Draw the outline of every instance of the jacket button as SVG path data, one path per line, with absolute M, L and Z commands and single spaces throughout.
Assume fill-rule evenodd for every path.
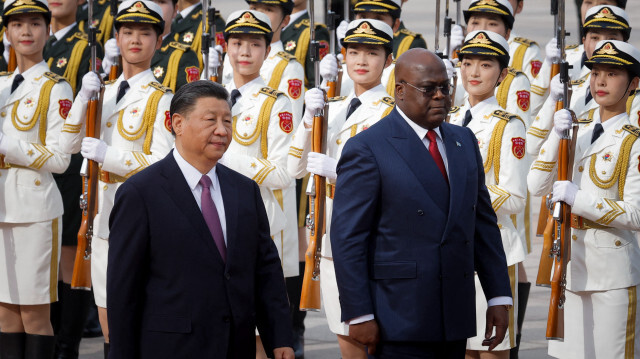
M 577 240 L 577 235 L 572 235 L 572 238 L 574 241 Z
M 36 179 L 34 182 L 36 186 L 40 186 L 41 182 L 40 180 Z
M 424 211 L 422 210 L 418 210 L 417 213 L 419 216 L 423 216 L 424 215 Z
M 225 277 L 228 281 L 230 278 L 230 274 L 229 273 L 225 273 Z
M 622 244 L 623 243 L 619 240 L 616 240 L 615 243 L 616 246 L 621 246 Z

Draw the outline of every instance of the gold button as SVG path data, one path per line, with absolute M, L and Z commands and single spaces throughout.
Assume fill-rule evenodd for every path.
M 112 128 L 112 123 L 111 122 L 107 122 L 106 125 L 106 126 L 110 128 L 111 126 Z
M 584 167 L 583 166 L 579 166 L 579 170 L 578 168 L 579 172 L 583 172 L 584 171 Z
M 36 179 L 34 182 L 36 186 L 40 186 L 41 182 L 40 180 Z
M 603 170 L 602 173 L 603 175 L 606 174 L 606 171 Z
M 0 113 L 1 118 L 2 117 L 5 117 L 6 115 L 6 111 L 5 113 L 4 111 Z
M 108 186 L 106 185 L 103 187 L 104 188 L 102 189 L 106 191 L 108 188 Z
M 622 242 L 620 240 L 616 240 L 615 243 L 616 246 L 621 246 Z
M 339 146 L 342 142 L 341 139 L 337 139 L 336 142 Z
M 500 224 L 498 224 L 498 228 L 501 229 L 504 227 Z
M 133 129 L 133 126 L 131 125 L 128 127 L 131 129 Z
M 577 236 L 576 235 L 572 235 L 572 238 L 574 241 L 577 240 Z

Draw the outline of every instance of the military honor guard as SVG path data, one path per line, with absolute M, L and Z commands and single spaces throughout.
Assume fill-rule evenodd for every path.
M 494 358 L 508 358 L 510 349 L 516 347 L 516 315 L 518 311 L 518 295 L 517 291 L 518 265 L 526 257 L 522 241 L 511 217 L 524 211 L 527 193 L 525 176 L 528 166 L 525 144 L 526 125 L 520 117 L 507 112 L 499 105 L 494 93 L 496 85 L 508 76 L 509 46 L 506 40 L 501 35 L 488 31 L 476 31 L 469 33 L 459 52 L 461 75 L 461 82 L 469 95 L 461 108 L 456 108 L 451 112 L 450 123 L 467 127 L 475 134 L 483 161 L 487 187 L 490 195 L 493 209 L 496 213 L 507 263 L 514 307 L 509 311 L 509 326 L 504 341 L 493 350 Z M 480 315 L 477 319 L 477 336 L 467 340 L 467 353 L 473 357 L 490 355 L 482 353 L 488 349 L 483 344 L 485 328 L 485 318 Z M 491 299 L 488 303 L 479 280 L 476 275 L 476 313 L 484 313 L 489 305 L 495 305 L 495 299 Z
M 393 33 L 391 27 L 379 20 L 363 19 L 351 22 L 342 43 L 346 50 L 345 60 L 349 74 L 354 83 L 354 91 L 345 96 L 328 99 L 327 153 L 311 152 L 313 114 L 326 106 L 322 89 L 310 89 L 305 96 L 306 107 L 302 125 L 297 130 L 289 151 L 287 167 L 291 175 L 298 178 L 310 173 L 326 177 L 327 181 L 326 216 L 326 234 L 322 239 L 322 257 L 320 263 L 322 299 L 330 330 L 337 335 L 340 348 L 343 358 L 367 358 L 366 352 L 363 346 L 348 337 L 348 326 L 341 321 L 341 313 L 330 241 L 331 221 L 333 193 L 337 176 L 336 167 L 343 147 L 350 138 L 367 129 L 391 112 L 395 104 L 394 100 L 387 92 L 381 82 L 382 71 L 392 63 L 392 54 Z
M 293 0 L 294 5 L 291 13 L 289 22 L 282 30 L 280 38 L 286 52 L 296 57 L 299 63 L 303 65 L 305 74 L 304 85 L 306 89 L 315 88 L 315 80 L 314 66 L 309 56 L 310 32 L 310 25 L 309 14 L 307 10 L 307 0 Z M 323 58 L 329 51 L 329 33 L 325 25 L 315 22 L 316 38 L 321 47 L 320 52 L 320 58 Z
M 269 17 L 261 12 L 250 10 L 242 10 L 232 13 L 228 18 L 224 33 L 227 44 L 227 52 L 233 72 L 233 80 L 226 85 L 232 105 L 232 141 L 227 151 L 219 162 L 228 167 L 254 180 L 259 186 L 269 221 L 270 233 L 279 253 L 285 277 L 297 276 L 299 271 L 298 258 L 298 236 L 296 216 L 296 205 L 295 182 L 286 169 L 286 162 L 292 135 L 297 125 L 294 121 L 291 103 L 286 95 L 268 86 L 259 74 L 264 61 L 267 57 L 273 34 Z M 256 336 L 258 357 L 266 357 L 260 338 Z
M 553 63 L 560 61 L 560 50 L 558 47 L 557 40 L 554 36 L 545 47 L 545 59 L 538 75 L 531 85 L 532 97 L 531 102 L 532 114 L 537 114 L 549 95 L 549 90 L 551 79 L 551 67 Z M 572 67 L 570 70 L 570 78 L 573 80 L 579 80 L 583 74 L 584 63 L 586 60 L 584 53 L 585 51 L 584 44 L 566 45 L 566 59 Z M 626 9 L 627 0 L 590 0 L 588 1 L 582 1 L 580 8 L 580 15 L 581 25 L 585 25 L 586 14 L 592 7 L 601 5 L 616 6 L 622 9 Z
M 108 40 L 114 36 L 113 31 L 114 22 L 111 8 L 119 2 L 116 0 L 100 0 L 96 1 L 94 0 L 93 7 L 93 25 L 98 28 L 99 32 L 97 34 L 97 40 L 103 47 Z M 79 29 L 84 33 L 88 33 L 89 26 L 88 21 L 88 0 L 80 0 L 76 17 Z
M 37 0 L 21 1 L 5 1 L 2 19 L 6 29 L 4 34 L 11 43 L 16 53 L 17 67 L 15 72 L 0 74 L 0 97 L 2 101 L 0 110 L 0 197 L 4 200 L 0 213 L 0 287 L 0 358 L 52 358 L 56 341 L 50 319 L 50 304 L 58 300 L 58 269 L 61 244 L 63 201 L 52 174 L 65 172 L 71 158 L 60 149 L 60 133 L 72 103 L 73 93 L 71 87 L 62 77 L 52 73 L 43 58 L 43 50 L 48 37 L 51 14 L 46 1 Z
M 294 56 L 285 51 L 281 39 L 282 28 L 289 23 L 293 4 L 293 0 L 246 0 L 251 10 L 262 12 L 270 18 L 273 34 L 269 49 L 269 53 L 262 65 L 260 73 L 267 86 L 277 90 L 287 95 L 292 105 L 295 124 L 301 121 L 304 103 L 304 69 Z M 224 61 L 222 83 L 225 85 L 232 81 L 234 72 L 227 55 Z M 220 52 L 210 48 L 209 57 L 210 65 L 210 74 L 214 68 L 219 66 L 219 56 Z
M 393 50 L 393 54 L 394 58 L 397 58 L 409 49 L 414 48 L 427 48 L 427 44 L 426 41 L 421 34 L 408 30 L 405 25 L 400 19 L 398 29 L 394 33 Z M 401 6 L 409 0 L 401 0 Z
M 597 44 L 604 40 L 616 40 L 628 42 L 631 30 L 627 13 L 623 9 L 613 6 L 606 5 L 593 7 L 587 11 L 583 29 L 583 50 L 582 61 L 585 65 L 581 67 L 580 74 L 571 81 L 572 93 L 570 101 L 570 107 L 576 114 L 581 114 L 599 106 L 593 97 L 590 88 L 590 80 L 591 70 L 586 66 L 586 61 L 592 57 Z M 528 150 L 533 156 L 537 155 L 544 142 L 548 137 L 553 127 L 553 119 L 556 102 L 562 97 L 563 85 L 560 81 L 560 76 L 556 75 L 550 84 L 550 94 L 534 120 L 527 133 Z
M 512 30 L 508 39 L 510 56 L 511 57 L 510 64 L 511 67 L 526 74 L 532 84 L 539 73 L 544 60 L 540 47 L 536 42 L 521 36 Z M 510 5 L 512 6 L 514 18 L 521 13 L 524 7 L 524 0 L 509 0 Z
M 553 129 L 532 166 L 528 176 L 528 187 L 532 194 L 541 195 L 552 192 L 552 202 L 562 201 L 571 207 L 571 258 L 568 262 L 564 308 L 564 341 L 549 341 L 549 354 L 558 358 L 640 358 L 640 320 L 637 293 L 640 282 L 640 250 L 636 236 L 640 228 L 640 155 L 639 128 L 630 123 L 626 108 L 628 98 L 638 86 L 640 74 L 640 51 L 625 42 L 613 40 L 599 42 L 593 55 L 585 64 L 592 72 L 590 79 L 591 92 L 599 107 L 577 116 L 568 110 L 555 112 Z M 572 128 L 577 134 L 572 166 L 572 181 L 555 181 L 558 168 L 560 140 L 564 133 Z
M 100 90 L 100 80 L 97 74 L 90 72 L 84 77 L 78 99 L 72 108 L 61 132 L 61 146 L 66 153 L 81 153 L 84 158 L 100 163 L 99 206 L 95 221 L 92 251 L 91 271 L 94 295 L 105 339 L 105 353 L 109 353 L 106 299 L 106 278 L 109 230 L 108 220 L 117 188 L 129 177 L 166 156 L 173 146 L 169 110 L 172 94 L 170 89 L 159 84 L 149 67 L 155 50 L 161 44 L 164 25 L 161 7 L 152 1 L 124 1 L 119 7 L 115 20 L 117 44 L 122 54 L 122 75 L 116 80 L 105 85 L 100 129 L 101 139 L 84 137 L 87 101 Z

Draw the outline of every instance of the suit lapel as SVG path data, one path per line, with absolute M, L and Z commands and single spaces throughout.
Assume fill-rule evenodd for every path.
M 465 191 L 467 159 L 468 151 L 473 149 L 465 149 L 461 144 L 462 142 L 457 135 L 452 130 L 451 125 L 442 122 L 440 129 L 445 147 L 447 159 L 450 190 L 449 209 L 448 218 L 443 237 L 443 242 L 448 236 L 448 232 L 451 228 L 452 219 L 460 212 L 459 208 L 464 199 L 463 195 Z
M 393 121 L 390 122 L 392 127 L 391 134 L 387 139 L 407 164 L 422 185 L 426 193 L 441 210 L 446 214 L 448 211 L 448 198 L 445 197 L 449 190 L 448 186 L 440 171 L 428 150 L 413 130 L 406 122 L 395 108 L 392 113 Z
M 198 235 L 198 237 L 203 243 L 213 254 L 212 258 L 216 258 L 215 261 L 223 264 L 222 259 L 202 214 L 184 177 L 178 165 L 173 156 L 173 149 L 161 162 L 163 163 L 162 174 L 166 179 L 162 184 L 163 189 L 167 192 L 182 214 L 187 218 Z
M 242 252 L 236 253 L 238 246 L 238 240 L 234 235 L 239 232 L 236 230 L 238 223 L 238 199 L 239 195 L 237 187 L 235 183 L 229 179 L 229 169 L 222 165 L 218 164 L 216 167 L 216 171 L 223 199 L 226 222 L 226 233 L 227 255 L 227 262 L 228 264 L 231 258 L 240 258 Z

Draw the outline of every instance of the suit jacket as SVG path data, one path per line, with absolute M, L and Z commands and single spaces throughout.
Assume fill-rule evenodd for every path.
M 283 274 L 275 245 L 269 235 L 268 222 L 258 187 L 253 181 L 219 164 L 216 169 L 223 197 L 227 227 L 227 261 L 223 261 L 190 189 L 171 152 L 167 157 L 127 180 L 118 190 L 110 219 L 111 230 L 107 279 L 109 322 L 111 347 L 110 358 L 251 358 L 255 357 L 255 329 L 257 325 L 268 354 L 274 347 L 291 346 L 292 332 Z
M 486 297 L 511 296 L 505 256 L 496 219 L 485 183 L 482 161 L 476 140 L 469 129 L 443 123 L 440 127 L 448 160 L 450 189 L 425 146 L 395 108 L 392 113 L 367 130 L 350 139 L 344 147 L 338 166 L 338 174 L 332 214 L 331 242 L 342 311 L 342 320 L 347 321 L 366 314 L 374 314 L 381 330 L 381 341 L 444 341 L 461 340 L 476 335 L 474 271 L 478 273 Z

